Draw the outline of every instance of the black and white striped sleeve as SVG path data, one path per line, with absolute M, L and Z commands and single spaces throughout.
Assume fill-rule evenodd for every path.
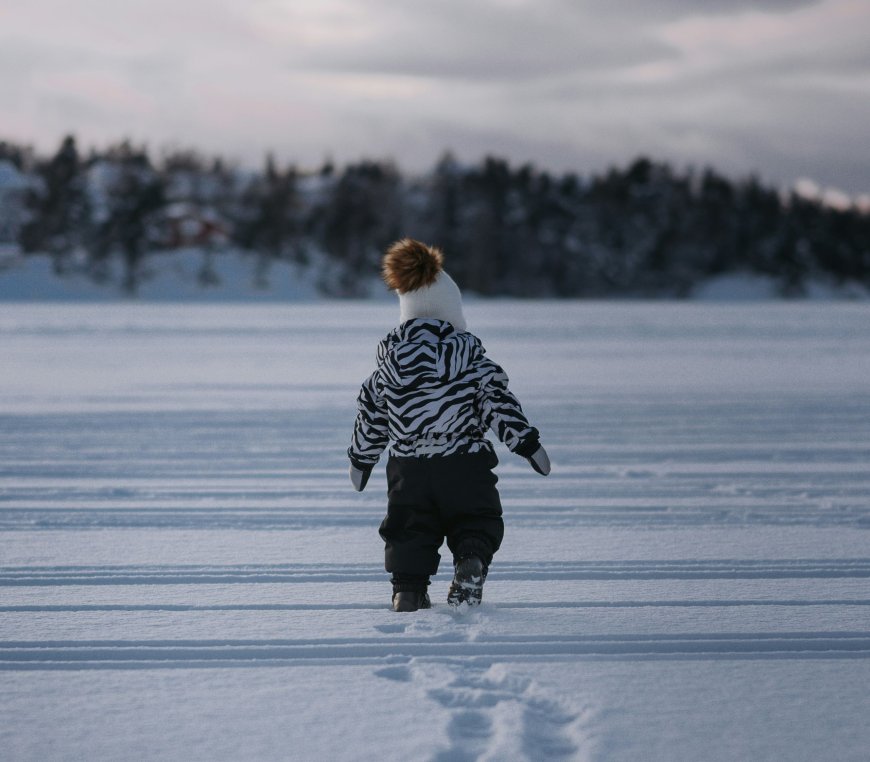
M 378 389 L 378 381 L 379 371 L 375 371 L 362 385 L 357 401 L 358 411 L 354 427 L 351 445 L 347 451 L 350 459 L 357 467 L 369 468 L 378 462 L 380 456 L 389 442 L 389 434 L 388 417 L 385 401 Z
M 523 411 L 519 401 L 509 389 L 507 375 L 501 367 L 487 357 L 483 356 L 478 359 L 478 368 L 481 374 L 481 382 L 478 399 L 482 422 L 488 428 L 493 430 L 498 437 L 512 452 L 523 455 L 528 451 L 536 449 L 539 438 L 539 431 L 530 425 Z

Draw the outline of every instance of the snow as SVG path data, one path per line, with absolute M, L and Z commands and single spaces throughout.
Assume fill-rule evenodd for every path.
M 232 301 L 272 301 L 276 300 L 309 301 L 321 298 L 315 269 L 284 261 L 269 261 L 263 273 L 263 283 L 257 283 L 258 261 L 256 255 L 232 251 L 212 254 L 193 248 L 153 254 L 146 258 L 137 297 L 144 301 L 185 302 Z M 117 301 L 124 296 L 117 284 L 120 280 L 118 264 L 111 283 L 97 284 L 82 272 L 55 275 L 51 258 L 47 256 L 27 256 L 11 260 L 0 271 L 0 301 L 87 301 L 106 302 Z M 208 288 L 200 283 L 200 274 L 208 263 L 218 282 Z
M 709 278 L 699 283 L 692 289 L 691 298 L 698 301 L 740 302 L 757 301 L 770 301 L 782 298 L 783 284 L 781 280 L 761 274 L 749 272 L 731 272 Z M 818 276 L 806 280 L 802 285 L 801 298 L 820 301 L 837 300 L 870 300 L 870 291 L 856 280 L 837 284 L 833 280 Z
M 839 211 L 844 212 L 854 208 L 861 210 L 862 196 L 858 196 L 854 199 L 847 193 L 837 188 L 831 187 L 823 188 L 814 181 L 807 178 L 801 178 L 795 182 L 793 189 L 794 194 L 805 201 L 819 203 L 824 206 Z
M 705 301 L 759 301 L 776 299 L 779 295 L 779 285 L 775 278 L 758 274 L 757 273 L 729 273 L 714 277 L 701 282 L 693 290 L 692 295 L 694 299 Z
M 321 251 L 309 251 L 307 264 L 282 260 L 262 260 L 254 253 L 222 248 L 211 251 L 191 247 L 151 253 L 143 260 L 136 297 L 125 295 L 118 284 L 122 281 L 121 263 L 112 261 L 107 283 L 96 283 L 82 269 L 84 257 L 73 256 L 74 268 L 60 276 L 56 273 L 50 255 L 22 255 L 17 245 L 0 243 L 0 302 L 115 302 L 119 301 L 221 303 L 246 302 L 272 303 L 277 301 L 309 302 L 322 300 L 325 293 L 337 293 L 341 266 Z M 746 271 L 736 271 L 714 276 L 696 283 L 689 294 L 690 301 L 719 302 L 757 302 L 783 300 L 783 279 Z M 856 281 L 837 282 L 820 274 L 802 282 L 799 298 L 814 301 L 870 301 L 870 289 Z M 360 285 L 369 299 L 389 302 L 394 298 L 376 274 Z
M 30 184 L 27 178 L 16 167 L 11 161 L 5 160 L 0 160 L 0 194 L 7 191 L 24 191 L 28 189 Z
M 10 247 L 6 254 L 0 245 L 0 301 L 21 302 L 41 301 L 72 302 L 116 302 L 120 301 L 217 303 L 224 302 L 307 302 L 324 299 L 323 291 L 333 287 L 341 268 L 320 251 L 309 251 L 307 264 L 282 260 L 262 259 L 255 253 L 232 249 L 217 249 L 211 252 L 193 247 L 154 252 L 145 257 L 140 270 L 139 285 L 135 298 L 124 294 L 119 285 L 122 279 L 121 264 L 115 261 L 110 262 L 109 282 L 96 283 L 81 268 L 82 258 L 72 257 L 80 269 L 57 275 L 50 257 L 45 255 L 21 255 L 17 248 Z M 371 298 L 382 301 L 392 298 L 377 275 L 360 284 Z M 203 275 L 208 275 L 209 285 L 202 285 Z
M 391 612 L 378 532 L 386 483 L 380 466 L 363 494 L 355 494 L 347 478 L 345 458 L 358 384 L 373 368 L 375 344 L 398 317 L 395 303 L 235 304 L 0 304 L 0 747 L 7 759 L 350 760 L 864 760 L 870 744 L 870 587 L 870 307 L 864 303 L 600 303 L 476 301 L 467 304 L 468 323 L 511 376 L 511 385 L 542 434 L 555 466 L 546 480 L 501 447 L 499 473 L 507 530 L 477 610 L 456 613 L 446 606 L 449 558 L 432 582 L 433 610 L 402 615 Z

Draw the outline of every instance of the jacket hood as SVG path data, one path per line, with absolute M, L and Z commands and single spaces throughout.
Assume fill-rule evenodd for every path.
M 394 387 L 413 388 L 438 385 L 454 380 L 469 370 L 475 359 L 484 351 L 478 339 L 472 334 L 457 330 L 450 322 L 429 318 L 416 318 L 405 322 L 389 333 L 378 346 L 378 364 L 385 382 Z

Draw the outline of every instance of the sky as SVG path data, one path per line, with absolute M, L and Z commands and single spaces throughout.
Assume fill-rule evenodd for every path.
M 425 171 L 447 150 L 471 164 L 490 154 L 554 171 L 588 174 L 646 155 L 681 167 L 709 165 L 734 178 L 753 174 L 784 188 L 803 178 L 855 195 L 870 191 L 870 0 L 432 0 L 27 0 L 1 0 L 0 11 L 0 139 L 32 145 L 41 153 L 53 151 L 65 134 L 74 134 L 83 148 L 108 146 L 125 138 L 159 151 L 192 148 L 249 166 L 261 165 L 268 151 L 281 161 L 313 169 L 329 158 L 341 164 L 363 158 L 393 160 L 407 172 Z

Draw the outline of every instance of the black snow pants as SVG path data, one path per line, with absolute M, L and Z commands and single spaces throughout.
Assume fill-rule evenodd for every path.
M 500 499 L 496 487 L 497 477 L 493 470 L 499 461 L 494 453 L 485 451 L 477 453 L 427 457 L 390 457 L 386 469 L 388 484 L 388 512 L 380 527 L 380 534 L 385 543 L 385 567 L 396 579 L 407 576 L 427 577 L 436 573 L 440 558 L 438 550 L 446 536 L 448 546 L 455 559 L 467 555 L 478 555 L 488 567 L 503 538 L 504 528 Z

